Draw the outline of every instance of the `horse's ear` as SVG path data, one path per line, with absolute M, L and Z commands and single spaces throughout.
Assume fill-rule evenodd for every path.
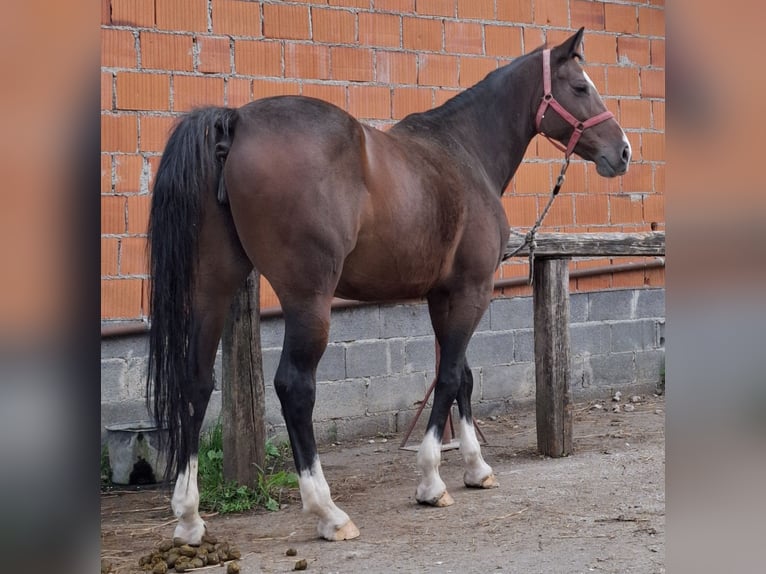
M 567 60 L 576 56 L 580 56 L 582 53 L 581 49 L 584 32 L 584 27 L 581 27 L 578 31 L 560 45 L 555 47 L 553 51 L 558 58 Z

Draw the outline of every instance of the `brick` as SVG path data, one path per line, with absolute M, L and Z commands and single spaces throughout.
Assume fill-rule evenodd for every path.
M 652 66 L 665 68 L 665 40 L 653 39 L 650 42 L 650 62 Z
M 523 196 L 507 195 L 501 199 L 507 218 L 511 226 L 515 227 L 522 226 L 528 226 L 536 220 L 537 216 L 537 198 L 533 196 Z
M 312 24 L 312 39 L 317 42 L 321 42 L 337 44 L 342 44 L 353 43 L 356 37 L 356 18 L 354 14 L 350 12 L 317 8 L 312 8 L 311 12 Z M 360 42 L 361 40 L 361 15 L 360 13 Z
M 401 47 L 401 36 L 400 32 L 401 24 L 401 19 L 399 16 L 383 14 L 369 13 L 361 13 L 359 16 L 359 44 L 366 45 L 388 47 Z
M 205 36 L 198 36 L 196 40 L 198 51 L 198 71 L 205 73 L 228 73 L 232 72 L 232 44 L 229 38 L 221 38 Z
M 115 156 L 114 160 L 115 172 L 115 192 L 120 193 L 137 193 L 141 191 L 141 177 L 143 170 L 143 157 L 138 155 L 126 155 L 123 154 Z
M 417 14 L 437 16 L 455 17 L 456 13 L 456 0 L 418 0 L 415 7 L 415 11 Z
M 434 108 L 442 105 L 454 97 L 462 92 L 464 90 L 452 89 L 436 89 L 434 95 Z
M 640 70 L 641 88 L 641 96 L 647 98 L 665 98 L 665 75 L 664 70 L 654 70 L 642 69 Z
M 377 13 L 383 11 L 388 12 L 411 13 L 415 12 L 415 0 L 375 0 L 374 8 Z
M 234 36 L 258 37 L 262 35 L 261 31 L 260 2 L 246 2 L 235 0 L 216 0 L 212 5 L 212 33 Z
M 459 19 L 472 19 L 493 20 L 495 17 L 495 4 L 494 0 L 457 0 L 458 16 Z
M 298 95 L 300 92 L 300 85 L 296 82 L 275 81 L 269 80 L 253 80 L 252 85 L 252 98 L 255 100 L 266 97 L 281 95 Z
M 452 22 L 448 21 L 444 23 L 444 29 L 445 47 L 446 51 L 461 54 L 481 54 L 483 49 L 482 27 L 479 23 L 457 22 Z
M 131 31 L 110 29 L 101 29 L 101 66 L 123 68 L 135 68 L 137 65 L 137 55 L 135 45 L 135 37 Z
M 147 249 L 148 243 L 146 237 L 124 237 L 120 243 L 120 275 L 146 275 L 148 271 Z
M 586 175 L 588 184 L 586 189 L 588 193 L 593 195 L 598 194 L 620 193 L 620 178 L 607 178 L 602 176 L 597 173 L 595 164 L 589 161 L 586 165 Z M 577 223 L 582 223 L 579 219 Z
M 139 279 L 109 279 L 101 281 L 101 317 L 104 319 L 132 319 L 137 318 L 141 315 L 142 307 L 142 281 Z
M 391 117 L 391 110 L 390 91 L 388 88 L 367 86 L 352 86 L 349 87 L 349 113 L 358 118 L 363 119 L 387 119 Z
M 643 158 L 648 161 L 665 161 L 665 136 L 661 133 L 643 133 L 641 137 L 642 146 L 641 149 Z
M 127 198 L 128 222 L 126 231 L 130 234 L 146 234 L 147 232 L 150 207 L 150 196 L 146 194 L 134 195 Z
M 137 120 L 136 116 L 101 114 L 101 147 L 102 151 L 136 153 L 138 144 L 138 133 Z
M 522 29 L 515 27 L 488 25 L 484 25 L 485 43 L 485 50 L 487 55 L 510 57 L 516 58 L 522 54 Z
M 113 86 L 114 76 L 110 73 L 103 73 L 102 71 L 100 78 L 100 101 L 101 109 L 104 110 L 111 111 L 113 107 Z
M 394 119 L 401 119 L 411 113 L 421 112 L 431 109 L 432 105 L 432 90 L 425 88 L 396 88 L 393 90 L 392 107 L 392 115 Z
M 612 274 L 612 284 L 613 288 L 640 288 L 644 286 L 645 282 L 645 275 L 643 269 L 624 271 Z
M 101 197 L 101 234 L 124 234 L 126 229 L 125 219 L 126 199 L 121 196 L 113 196 L 105 195 Z
M 611 96 L 638 96 L 640 91 L 639 86 L 639 69 L 631 67 L 623 67 L 609 66 L 607 69 L 607 93 Z
M 522 32 L 524 49 L 525 52 L 529 52 L 545 44 L 545 33 L 543 28 L 533 27 L 524 27 Z
M 582 196 L 575 198 L 576 222 L 581 225 L 584 224 L 606 224 L 609 220 L 609 213 L 608 198 L 604 196 Z
M 302 95 L 317 98 L 329 102 L 343 109 L 347 108 L 347 86 L 318 84 L 304 83 L 302 87 Z
M 552 227 L 562 227 L 574 224 L 574 216 L 573 197 L 570 195 L 561 195 L 552 205 L 545 220 L 545 226 L 549 228 Z M 533 222 L 528 222 L 527 226 L 531 226 Z
M 610 220 L 612 224 L 633 223 L 639 223 L 643 221 L 643 203 L 640 195 L 635 195 L 631 196 L 612 196 L 610 199 Z
M 141 66 L 145 69 L 178 70 L 191 71 L 193 67 L 193 49 L 192 36 L 188 35 L 168 34 L 145 32 L 141 32 L 140 36 L 141 54 Z
M 459 84 L 462 87 L 470 87 L 478 83 L 485 78 L 488 74 L 496 69 L 497 63 L 495 59 L 478 57 L 477 58 L 467 57 L 460 57 Z
M 113 276 L 118 274 L 118 239 L 114 238 L 102 238 L 100 240 L 100 246 L 101 276 Z
M 551 186 L 551 172 L 549 163 L 531 163 L 525 162 L 521 164 L 514 177 L 514 183 L 515 193 L 520 194 L 544 194 L 549 193 Z
M 152 116 L 140 116 L 140 150 L 144 152 L 162 152 L 169 136 L 170 131 L 174 123 L 174 118 L 170 117 Z
M 618 36 L 617 41 L 617 47 L 619 60 L 622 65 L 627 63 L 645 66 L 650 63 L 650 43 L 648 39 L 629 36 Z
M 535 0 L 534 13 L 534 22 L 539 25 L 565 27 L 568 25 L 568 0 Z
M 598 63 L 615 64 L 617 61 L 617 48 L 615 36 L 596 34 L 589 34 L 585 36 L 583 43 L 584 45 L 584 54 L 587 61 L 591 63 Z
M 264 36 L 272 38 L 289 39 L 310 39 L 309 26 L 309 11 L 308 7 L 287 5 L 267 4 L 263 6 L 263 32 Z
M 641 141 L 640 132 L 628 131 L 626 135 L 632 149 L 632 153 L 631 162 L 639 162 L 643 160 L 643 157 L 641 151 Z
M 116 25 L 144 27 L 152 28 L 155 24 L 155 5 L 154 0 L 111 0 L 111 24 Z
M 358 8 L 371 8 L 370 0 L 328 0 L 328 4 L 332 6 L 336 6 Z
M 502 0 L 497 2 L 497 19 L 501 21 L 511 22 L 516 24 L 525 23 L 531 23 L 533 20 L 533 14 L 532 9 L 533 3 L 526 0 Z M 527 51 L 531 51 L 528 47 Z
M 175 76 L 173 85 L 174 97 L 174 103 L 173 107 L 174 111 L 188 111 L 196 107 L 207 105 L 216 105 L 220 106 L 224 104 L 224 79 L 219 77 L 181 76 Z
M 282 72 L 281 53 L 282 55 L 280 43 L 276 42 L 253 41 L 243 40 L 234 40 L 235 69 L 237 74 L 265 76 L 280 76 Z
M 624 192 L 629 193 L 648 193 L 652 191 L 652 169 L 650 164 L 632 164 L 629 168 L 628 172 L 621 177 Z
M 570 7 L 571 28 L 578 29 L 584 26 L 588 31 L 597 30 L 604 30 L 605 26 L 605 17 L 604 4 L 601 2 L 597 2 L 581 0 L 571 0 Z
M 319 45 L 285 44 L 285 76 L 298 78 L 329 79 L 330 73 L 330 52 L 328 47 Z
M 654 191 L 657 193 L 665 193 L 666 189 L 665 184 L 665 165 L 654 165 Z
M 169 110 L 170 85 L 169 76 L 164 74 L 155 74 L 125 72 L 116 74 L 116 108 L 124 110 Z
M 376 81 L 381 83 L 394 84 L 415 84 L 417 81 L 417 59 L 415 54 L 411 54 L 398 52 L 382 52 L 378 51 L 376 55 Z
M 584 70 L 593 82 L 600 94 L 606 94 L 606 74 L 607 66 L 599 65 L 585 65 Z
M 655 100 L 651 102 L 651 113 L 652 121 L 651 125 L 655 130 L 664 131 L 665 129 L 665 101 L 660 101 Z
M 451 56 L 432 54 L 420 54 L 418 57 L 418 84 L 423 85 L 446 86 L 453 87 L 458 85 L 458 58 Z
M 225 105 L 232 107 L 239 107 L 253 101 L 252 92 L 252 80 L 244 78 L 235 78 L 231 77 L 225 79 L 224 92 L 224 99 Z
M 642 128 L 646 129 L 651 127 L 652 110 L 650 101 L 637 99 L 621 99 L 619 102 L 619 119 L 620 125 L 624 128 Z
M 198 31 L 207 31 L 207 0 L 155 0 L 156 22 L 158 28 L 167 30 Z
M 638 29 L 638 20 L 636 8 L 635 6 L 608 3 L 604 5 L 606 30 L 613 32 L 624 33 L 629 34 L 636 33 Z
M 331 72 L 332 78 L 337 80 L 360 81 L 371 81 L 374 75 L 373 70 L 373 52 L 369 49 L 339 47 L 330 49 L 331 65 Z
M 101 182 L 100 189 L 102 194 L 108 193 L 112 192 L 112 155 L 102 153 L 100 160 L 100 174 Z
M 443 32 L 442 21 L 409 17 L 403 17 L 402 21 L 403 33 L 403 47 L 407 49 L 426 51 L 438 51 L 442 49 L 442 40 Z
M 654 36 L 665 36 L 665 15 L 664 10 L 652 8 L 639 8 L 638 13 L 638 30 L 640 34 Z

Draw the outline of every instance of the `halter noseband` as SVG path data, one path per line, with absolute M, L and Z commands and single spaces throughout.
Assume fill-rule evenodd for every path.
M 550 49 L 543 50 L 543 72 L 544 94 L 536 115 L 536 126 L 537 132 L 544 136 L 563 152 L 564 150 L 567 160 L 572 153 L 584 130 L 614 117 L 613 113 L 607 110 L 584 121 L 578 120 L 561 105 L 552 95 L 551 82 Z M 541 130 L 541 123 L 546 111 L 549 106 L 553 108 L 563 119 L 573 127 L 573 132 L 566 148 L 558 142 L 552 139 Z

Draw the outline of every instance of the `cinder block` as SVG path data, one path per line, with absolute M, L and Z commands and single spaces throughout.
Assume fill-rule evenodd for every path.
M 416 402 L 423 400 L 427 387 L 425 374 L 416 372 L 407 375 L 371 377 L 367 393 L 367 412 L 376 413 L 410 409 L 415 408 Z
M 405 339 L 391 339 L 387 340 L 388 348 L 388 359 L 389 357 L 388 373 L 391 374 L 403 373 L 405 370 L 404 366 L 405 364 Z
M 262 358 L 264 381 L 268 384 L 273 383 L 280 359 L 281 355 L 281 348 L 262 349 Z
M 534 362 L 535 358 L 534 349 L 534 333 L 532 329 L 514 330 L 514 349 L 513 358 L 516 363 Z
M 633 311 L 635 307 L 635 291 L 631 289 L 624 290 L 604 291 L 589 293 L 589 300 L 588 321 L 616 320 L 625 320 L 633 318 Z
M 412 337 L 430 335 L 434 335 L 426 305 L 422 304 L 413 305 L 381 306 L 382 338 L 407 337 Z
M 350 379 L 340 382 L 321 382 L 317 384 L 316 399 L 313 418 L 315 422 L 334 418 L 362 416 L 366 413 L 366 390 L 367 384 L 364 379 Z
M 516 364 L 499 366 L 483 367 L 481 380 L 480 395 L 482 400 L 495 399 L 511 399 L 518 400 L 533 395 L 535 391 L 535 363 L 518 363 Z
M 370 340 L 347 344 L 346 353 L 346 368 L 348 377 L 366 377 L 390 374 L 389 367 L 389 359 L 388 355 L 389 349 L 387 342 L 383 340 L 368 341 Z
M 570 323 L 578 323 L 587 321 L 588 313 L 588 293 L 574 293 L 570 295 Z
M 582 323 L 570 325 L 570 343 L 571 353 L 573 356 L 582 355 L 600 355 L 608 353 L 610 349 L 611 334 L 609 325 L 604 323 Z
M 344 345 L 331 344 L 327 346 L 317 368 L 316 381 L 338 381 L 346 378 L 346 350 Z
M 467 352 L 467 358 L 470 365 L 483 366 L 492 365 L 509 364 L 514 362 L 514 335 L 513 331 L 497 332 L 488 331 L 475 334 L 469 344 Z
M 657 333 L 655 320 L 645 319 L 644 320 L 628 321 L 623 321 L 610 324 L 611 334 L 611 351 L 615 353 L 636 351 L 650 349 L 656 347 L 656 337 Z
M 124 396 L 130 399 L 144 399 L 146 394 L 147 358 L 142 357 L 138 358 L 132 358 L 127 361 L 127 368 L 124 381 Z
M 351 418 L 344 418 L 335 420 L 337 441 L 344 442 L 351 441 L 360 437 L 374 437 L 380 434 L 394 433 L 396 429 L 395 414 L 389 413 L 380 413 L 382 414 L 369 415 Z
M 124 397 L 125 378 L 127 371 L 127 361 L 117 358 L 101 359 L 101 403 L 118 401 Z
M 329 337 L 330 342 L 344 342 L 368 339 L 376 339 L 381 337 L 381 311 L 379 306 L 371 306 L 367 307 L 356 307 L 333 311 L 331 319 Z
M 627 353 L 613 353 L 606 355 L 591 356 L 588 361 L 592 375 L 592 385 L 602 387 L 612 387 L 634 383 L 637 377 L 636 366 L 633 352 Z
M 491 329 L 495 331 L 502 331 L 516 329 L 525 329 L 533 327 L 533 305 L 531 297 L 515 297 L 498 299 L 491 302 L 489 312 Z
M 635 353 L 636 371 L 636 378 L 638 383 L 651 383 L 656 385 L 660 383 L 665 363 L 665 353 L 664 349 L 659 349 L 655 350 L 647 350 Z
M 261 320 L 261 343 L 262 349 L 266 349 L 276 347 L 281 348 L 284 340 L 284 321 L 282 317 L 273 317 Z
M 424 337 L 406 339 L 404 346 L 404 373 L 421 372 L 435 369 L 435 347 L 434 336 Z
M 638 291 L 636 309 L 636 314 L 637 318 L 646 318 L 665 317 L 665 289 L 642 289 Z

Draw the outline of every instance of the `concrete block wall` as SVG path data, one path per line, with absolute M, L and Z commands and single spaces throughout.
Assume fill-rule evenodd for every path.
M 342 441 L 356 436 L 403 431 L 411 421 L 435 374 L 434 339 L 425 303 L 363 306 L 333 311 L 329 343 L 317 371 L 317 397 L 314 416 L 317 439 L 321 442 Z M 664 363 L 664 289 L 653 288 L 574 293 L 570 298 L 572 385 L 575 401 L 606 396 L 617 390 L 638 394 L 652 392 L 659 384 Z M 534 347 L 531 297 L 493 299 L 472 340 L 467 354 L 474 378 L 473 410 L 477 417 L 506 413 L 512 409 L 533 406 L 535 393 Z M 146 336 L 106 340 L 102 344 L 102 424 L 147 418 L 143 400 L 146 363 Z M 279 317 L 262 320 L 263 367 L 266 384 L 266 416 L 270 434 L 284 434 L 284 424 L 273 382 L 281 350 L 284 324 Z M 217 387 L 207 413 L 206 424 L 214 422 L 220 411 L 220 356 L 216 370 Z M 429 410 L 423 411 L 416 436 L 423 430 Z

